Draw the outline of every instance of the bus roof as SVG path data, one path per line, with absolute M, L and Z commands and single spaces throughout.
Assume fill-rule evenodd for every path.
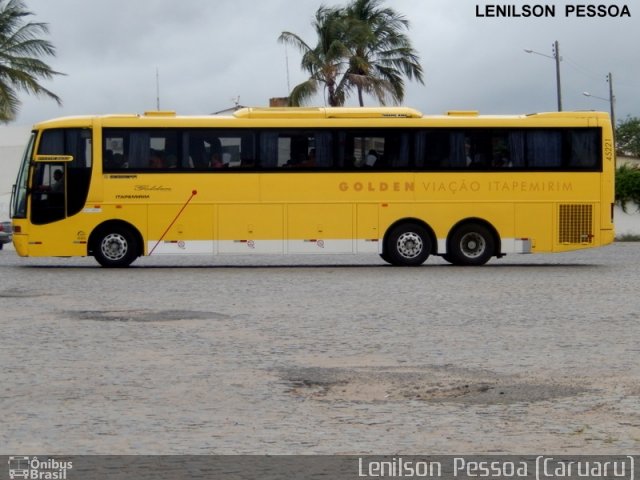
M 394 124 L 394 119 L 417 120 L 431 120 L 439 124 L 455 124 L 457 120 L 462 121 L 485 120 L 492 123 L 526 120 L 535 122 L 535 120 L 569 122 L 576 121 L 580 122 L 589 119 L 608 119 L 608 113 L 593 111 L 575 111 L 549 112 L 509 115 L 482 115 L 477 111 L 449 111 L 442 115 L 424 115 L 418 110 L 406 107 L 250 107 L 237 110 L 231 115 L 190 115 L 180 116 L 174 111 L 149 111 L 142 114 L 116 114 L 85 116 L 61 117 L 37 123 L 33 128 L 70 127 L 91 127 L 95 121 L 110 126 L 121 122 L 126 125 L 153 126 L 166 123 L 175 126 L 184 123 L 190 125 L 204 123 L 208 126 L 214 126 L 219 123 L 228 125 L 237 121 L 239 125 L 245 120 L 271 120 L 279 124 L 293 119 L 303 122 L 316 120 L 329 121 L 334 120 L 385 119 Z
M 351 118 L 420 118 L 424 115 L 417 110 L 405 107 L 385 107 L 381 108 L 363 107 L 320 107 L 304 108 L 306 107 L 258 108 L 244 108 L 234 112 L 234 117 L 239 118 Z

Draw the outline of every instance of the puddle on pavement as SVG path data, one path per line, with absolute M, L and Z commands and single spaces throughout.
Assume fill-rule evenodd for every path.
M 196 320 L 216 320 L 229 318 L 229 316 L 224 314 L 214 312 L 183 310 L 158 310 L 137 309 L 133 310 L 110 310 L 88 311 L 65 311 L 66 316 L 80 320 L 106 321 L 113 322 L 156 322 L 173 321 Z
M 288 391 L 291 395 L 322 401 L 379 402 L 412 400 L 433 403 L 493 404 L 534 403 L 562 397 L 574 396 L 586 391 L 586 389 L 568 385 L 531 383 L 512 377 L 504 377 L 488 372 L 465 371 L 459 368 L 435 367 L 402 367 L 316 368 L 292 368 L 281 373 L 288 387 Z
M 57 293 L 39 291 L 35 290 L 24 290 L 15 288 L 17 289 L 9 289 L 0 291 L 0 298 L 33 298 L 47 296 L 57 295 Z

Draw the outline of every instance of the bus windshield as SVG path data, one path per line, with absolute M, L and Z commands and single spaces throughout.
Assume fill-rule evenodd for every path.
M 16 183 L 13 189 L 11 203 L 11 218 L 26 218 L 27 183 L 29 171 L 35 139 L 35 132 L 32 132 L 23 156 Z

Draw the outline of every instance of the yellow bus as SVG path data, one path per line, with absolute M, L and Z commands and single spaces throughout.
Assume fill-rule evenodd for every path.
M 491 258 L 518 253 L 558 252 L 602 246 L 613 242 L 614 156 L 611 122 L 606 113 L 570 112 L 488 117 L 471 111 L 429 117 L 411 108 L 390 108 L 244 108 L 229 116 L 178 116 L 173 112 L 62 118 L 35 124 L 14 188 L 12 206 L 15 247 L 20 256 L 93 256 L 104 267 L 126 267 L 142 255 L 191 254 L 377 254 L 392 265 L 419 266 L 432 254 L 458 265 L 483 265 Z

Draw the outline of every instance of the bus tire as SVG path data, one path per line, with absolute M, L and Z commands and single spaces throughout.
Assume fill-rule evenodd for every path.
M 424 263 L 430 254 L 432 243 L 428 232 L 423 226 L 413 223 L 405 223 L 397 226 L 392 229 L 387 237 L 385 247 L 385 256 L 391 264 L 398 266 L 418 266 Z
M 475 266 L 484 265 L 494 255 L 495 247 L 494 237 L 488 228 L 478 223 L 465 223 L 455 229 L 449 237 L 448 251 L 444 259 L 455 265 L 468 266 Z
M 138 256 L 138 246 L 136 236 L 129 228 L 122 226 L 116 225 L 104 228 L 98 232 L 93 247 L 93 253 L 97 262 L 104 267 L 111 268 L 117 268 L 128 267 Z

